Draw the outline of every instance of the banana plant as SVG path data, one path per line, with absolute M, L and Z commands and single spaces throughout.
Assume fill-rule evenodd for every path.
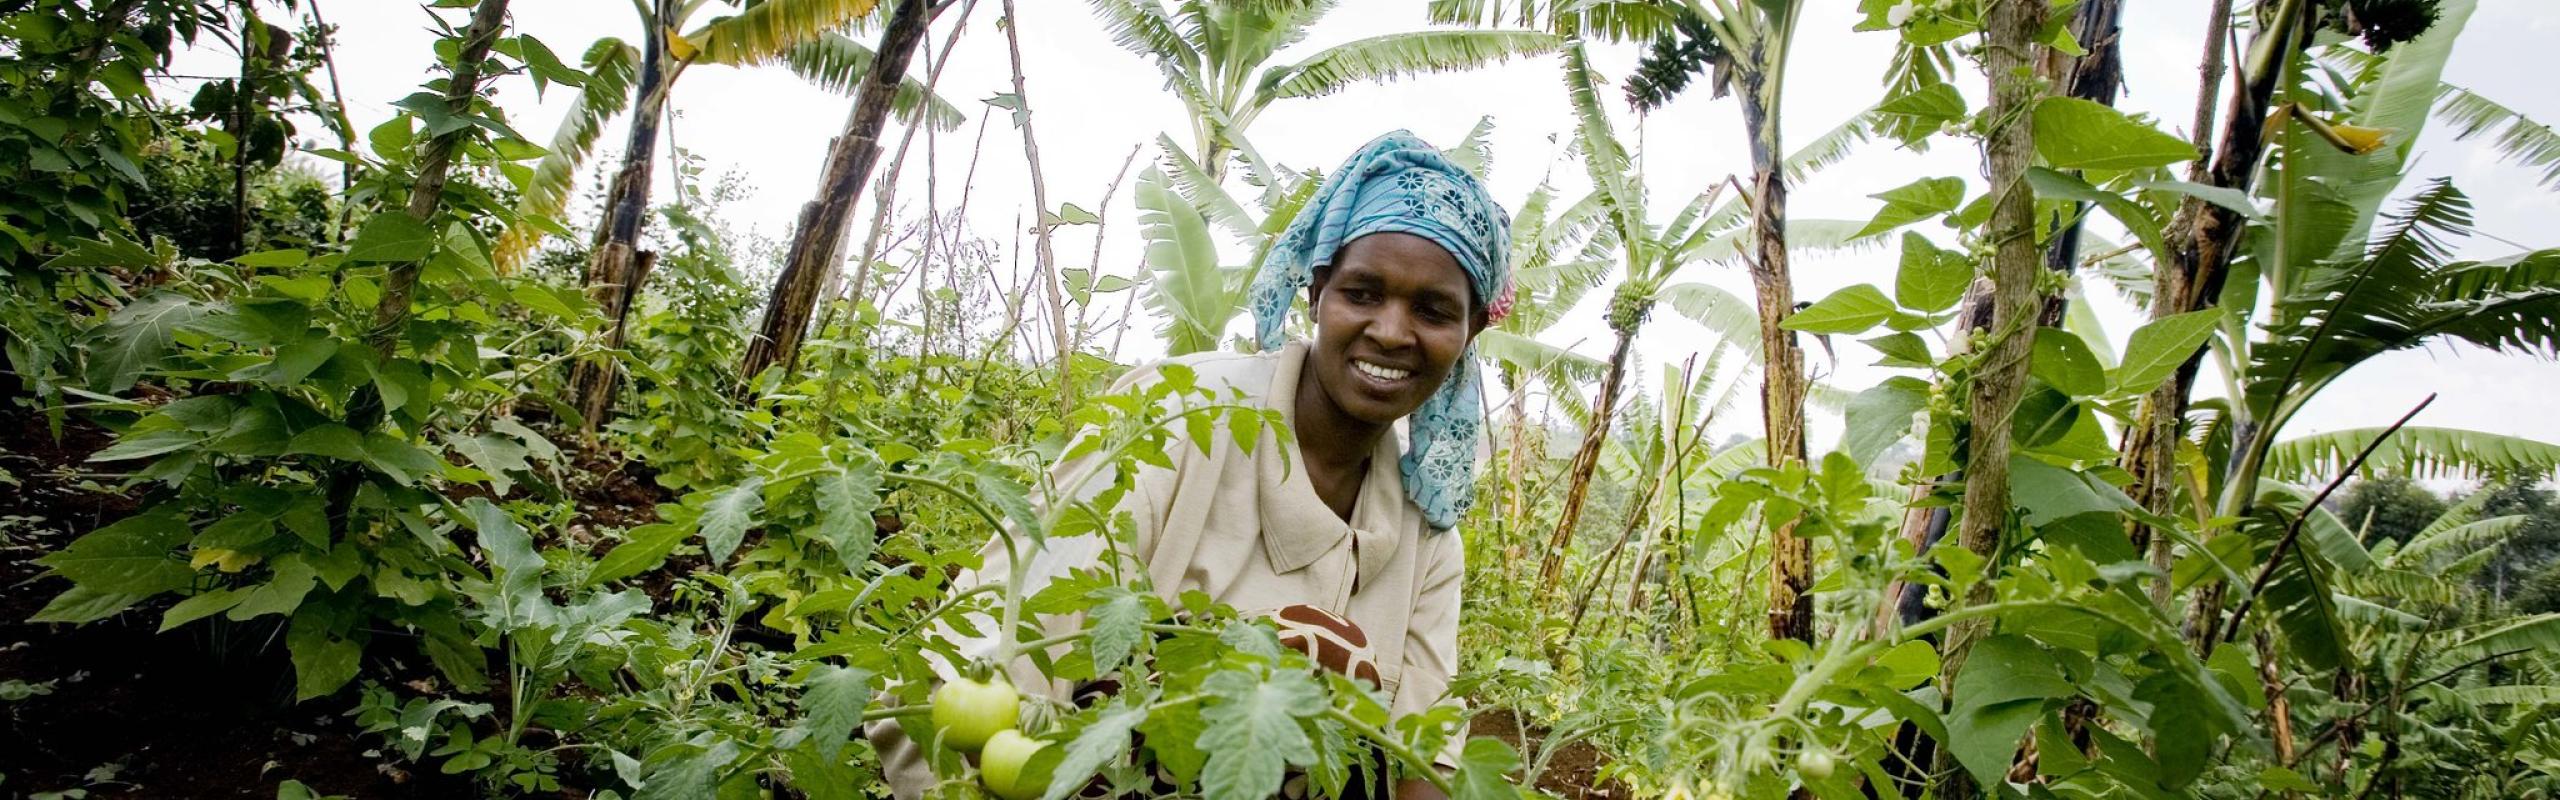
M 1321 183 L 1321 174 L 1294 171 L 1248 155 L 1246 162 L 1253 183 L 1263 188 L 1250 207 L 1230 193 L 1210 170 L 1167 136 L 1159 135 L 1162 162 L 1141 175 L 1136 195 L 1145 250 L 1144 298 L 1149 308 L 1168 321 L 1159 332 L 1173 355 L 1217 349 L 1230 324 L 1242 313 L 1245 294 L 1273 242 L 1294 221 Z M 1458 144 L 1444 151 L 1451 159 L 1482 177 L 1490 162 L 1491 117 L 1482 118 Z M 1214 227 L 1247 244 L 1248 256 L 1240 266 L 1220 262 Z M 1252 154 L 1253 148 L 1238 136 L 1239 150 Z M 1237 349 L 1251 349 L 1250 342 L 1240 342 Z
M 1262 111 L 1280 100 L 1325 96 L 1357 83 L 1390 80 L 1428 73 L 1467 70 L 1513 57 L 1549 52 L 1559 44 L 1555 36 L 1531 31 L 1429 30 L 1372 36 L 1329 47 L 1290 63 L 1274 63 L 1281 51 L 1303 41 L 1312 27 L 1335 8 L 1339 0 L 1179 0 L 1089 0 L 1119 45 L 1158 64 L 1169 87 L 1190 110 L 1192 152 L 1213 182 L 1224 178 L 1230 153 L 1258 162 L 1243 138 Z
M 2329 608 L 2327 616 L 2292 614 L 2277 617 L 2288 634 L 2277 647 L 2296 660 L 2337 664 L 2344 668 L 2338 681 L 2302 681 L 2272 702 L 2270 712 L 2333 720 L 2328 725 L 2307 726 L 2293 766 L 2326 785 L 2343 786 L 2429 778 L 2462 786 L 2452 796 L 2532 796 L 2555 787 L 2554 774 L 2531 767 L 2529 756 L 2538 744 L 2524 736 L 2560 699 L 2549 661 L 2532 656 L 2560 645 L 2560 614 L 2482 620 L 2471 612 L 2463 590 L 2526 520 L 2523 516 L 2484 517 L 2485 488 L 2447 510 L 2404 543 L 2384 538 L 2368 551 L 2357 528 L 2312 505 L 2302 488 L 2278 484 L 2262 496 L 2280 513 L 2301 515 L 2309 569 L 2288 564 L 2274 573 L 2259 601 Z M 2458 770 L 2429 764 L 2463 763 Z M 2501 670 L 2474 669 L 2494 662 Z
M 1716 95 L 1739 93 L 1752 165 L 1749 196 L 1751 255 L 1744 260 L 1754 281 L 1763 372 L 1763 417 L 1772 465 L 1804 460 L 1804 406 L 1807 389 L 1802 352 L 1793 333 L 1778 326 L 1795 308 L 1789 258 L 1786 200 L 1790 169 L 1779 114 L 1787 58 L 1802 4 L 1793 0 L 1706 3 L 1701 0 L 1622 0 L 1586 3 L 1480 0 L 1442 0 L 1433 4 L 1434 19 L 1490 24 L 1515 16 L 1521 22 L 1579 38 L 1650 39 L 1654 45 L 1627 86 L 1627 97 L 1640 108 L 1658 106 L 1685 87 L 1696 72 L 1709 71 Z M 1811 630 L 1807 544 L 1792 534 L 1793 521 L 1775 520 L 1770 534 L 1779 554 L 1773 593 L 1772 635 L 1809 641 Z M 1874 127 L 1864 114 L 1819 140 L 1820 149 L 1800 163 L 1816 166 L 1837 159 Z
M 849 94 L 870 67 L 871 49 L 841 33 L 870 13 L 876 0 L 769 1 L 752 3 L 740 14 L 720 16 L 686 34 L 677 33 L 708 4 L 708 0 L 644 0 L 633 4 L 641 32 L 639 47 L 618 36 L 599 37 L 586 50 L 581 63 L 590 77 L 572 101 L 543 156 L 523 184 L 517 210 L 523 221 L 506 231 L 496 255 L 502 268 L 516 267 L 547 234 L 566 234 L 555 222 L 609 122 L 631 110 L 628 140 L 616 176 L 638 168 L 645 177 L 674 82 L 694 63 L 742 67 L 777 63 L 821 88 Z M 898 95 L 897 110 L 905 121 L 925 120 L 940 130 L 953 130 L 963 119 L 958 109 L 910 81 Z M 607 218 L 614 218 L 626 197 L 614 194 Z M 637 201 L 645 207 L 648 188 L 642 180 Z
M 1598 99 L 1600 83 L 1589 63 L 1586 46 L 1579 40 L 1569 40 L 1564 52 L 1567 93 L 1578 123 L 1579 148 L 1623 272 L 1609 304 L 1608 324 L 1615 337 L 1580 444 L 1568 468 L 1567 487 L 1557 524 L 1539 569 L 1542 585 L 1553 585 L 1559 577 L 1624 386 L 1634 339 L 1672 279 L 1717 231 L 1705 224 L 1717 192 L 1700 194 L 1662 228 L 1651 224 L 1645 210 L 1645 189 Z
M 2206 573 L 2187 615 L 2204 652 L 2220 643 L 2212 632 L 2239 628 L 2251 606 L 2264 606 L 2295 659 L 2311 669 L 2335 669 L 2342 655 L 2333 649 L 2341 612 L 2322 585 L 2360 559 L 2350 550 L 2326 545 L 2279 480 L 2344 470 L 2362 457 L 2369 465 L 2415 470 L 2549 469 L 2554 449 L 2548 444 L 2472 431 L 2421 429 L 2342 431 L 2289 441 L 2281 437 L 2294 418 L 2337 379 L 2381 354 L 2454 339 L 2490 349 L 2547 354 L 2560 347 L 2560 251 L 2537 251 L 2489 261 L 2453 261 L 2449 240 L 2468 233 L 2470 201 L 2446 181 L 2425 183 L 2388 213 L 2382 209 L 2408 172 L 2408 159 L 2438 97 L 2441 69 L 2472 8 L 2468 1 L 2443 2 L 2433 27 L 2379 55 L 2370 69 L 2347 73 L 2312 71 L 2309 54 L 2297 51 L 2271 64 L 2281 70 L 2267 136 L 2269 152 L 2254 202 L 2221 199 L 2250 210 L 2244 250 L 2232 263 L 2217 311 L 2197 312 L 2220 320 L 2209 351 L 2227 380 L 2226 399 L 2196 404 L 2205 417 L 2193 441 L 2176 445 L 2197 468 L 2183 484 L 2196 524 L 2237 519 L 2238 531 L 2208 537 L 2191 559 L 2265 565 L 2261 578 L 2245 582 Z M 2121 212 L 2141 236 L 2142 215 Z M 2225 593 L 2232 593 L 2232 619 L 2225 621 Z
M 737 13 L 715 17 L 686 33 L 678 32 L 711 4 L 709 0 L 635 0 L 640 46 L 610 36 L 597 39 L 585 53 L 583 65 L 590 74 L 553 137 L 549 149 L 522 182 L 515 223 L 503 234 L 493 260 L 502 273 L 519 264 L 547 233 L 566 233 L 556 221 L 609 121 L 629 111 L 626 144 L 606 194 L 606 205 L 583 281 L 609 320 L 604 334 L 608 348 L 621 346 L 627 314 L 647 277 L 648 259 L 639 253 L 639 240 L 648 209 L 654 158 L 674 84 L 694 63 L 741 67 L 779 63 L 817 86 L 849 94 L 871 70 L 872 50 L 839 32 L 871 14 L 876 0 L 745 0 Z M 579 362 L 571 383 L 589 432 L 601 425 L 609 412 L 616 383 L 609 356 Z M 961 122 L 961 113 L 910 79 L 902 83 L 895 105 L 904 119 L 951 130 Z

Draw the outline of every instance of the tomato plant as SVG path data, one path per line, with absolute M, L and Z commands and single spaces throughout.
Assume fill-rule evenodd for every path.
M 995 675 L 982 682 L 963 677 L 950 679 L 933 693 L 931 714 L 934 730 L 944 745 L 966 752 L 976 752 L 997 734 L 1014 730 L 1020 697 L 1003 675 Z

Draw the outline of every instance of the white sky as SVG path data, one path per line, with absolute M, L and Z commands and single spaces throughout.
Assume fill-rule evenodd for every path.
M 1483 114 L 1495 116 L 1493 190 L 1513 207 L 1549 172 L 1568 199 L 1589 185 L 1578 164 L 1554 161 L 1558 141 L 1573 129 L 1557 58 L 1549 55 L 1471 72 L 1354 88 L 1329 97 L 1280 102 L 1257 120 L 1249 134 L 1264 155 L 1285 165 L 1331 169 L 1361 143 L 1386 130 L 1403 127 L 1444 146 L 1454 144 Z M 1112 44 L 1085 2 L 1020 0 L 1028 88 L 1052 205 L 1068 201 L 1093 209 L 1131 148 L 1170 134 L 1188 145 L 1186 114 L 1151 63 Z M 755 193 L 723 214 L 738 228 L 783 240 L 817 180 L 827 142 L 842 124 L 851 99 L 814 89 L 780 68 L 693 67 L 675 88 L 673 136 L 716 173 L 744 174 Z M 2299 417 L 2289 435 L 2387 424 L 2432 391 L 2442 395 L 2414 424 L 2470 428 L 2560 442 L 2560 416 L 2542 404 L 2560 395 L 2560 367 L 2536 359 L 2440 345 L 2383 357 L 2349 374 Z M 1888 33 L 1852 33 L 1854 2 L 1808 2 L 1789 75 L 1784 116 L 1791 149 L 1875 101 L 1893 41 Z M 2547 123 L 2560 119 L 2560 97 L 2539 64 L 2560 39 L 2560 5 L 2542 0 L 2482 0 L 2444 77 Z M 1660 216 L 1724 177 L 1749 172 L 1736 104 L 1696 90 L 1639 122 L 1609 93 L 1621 138 L 1642 137 L 1643 168 Z M 334 0 L 323 9 L 341 29 L 339 58 L 351 114 L 361 130 L 390 116 L 389 103 L 415 90 L 430 62 L 428 12 L 403 0 Z M 2206 0 L 2156 0 L 2134 4 L 2124 23 L 2127 92 L 2118 107 L 2150 115 L 2181 136 L 2192 111 Z M 2458 143 L 2438 124 L 2422 140 L 2415 177 L 2449 176 L 2474 199 L 2479 230 L 2534 249 L 2560 246 L 2560 195 L 2534 186 L 2536 174 L 2501 163 L 2475 142 Z M 1875 143 L 1793 189 L 1791 213 L 1800 218 L 1868 218 L 1878 205 L 1866 196 L 1928 176 L 1962 175 L 1980 191 L 1978 159 L 1970 148 L 1945 140 L 1925 155 Z M 1012 89 L 997 0 L 977 8 L 939 90 L 974 119 L 939 142 L 945 198 L 962 180 L 983 99 Z M 988 131 L 970 214 L 979 235 L 1009 244 L 1012 220 L 1033 213 L 1019 135 L 999 118 Z M 515 23 L 572 62 L 596 37 L 639 35 L 630 0 L 516 0 Z M 1354 38 L 1426 27 L 1421 0 L 1344 2 L 1279 64 Z M 1896 255 L 1890 250 L 1795 258 L 1797 294 L 1808 301 L 1855 282 L 1891 287 Z M 1664 308 L 1638 341 L 1648 380 L 1695 350 L 1703 330 Z M 500 85 L 500 98 L 516 128 L 547 141 L 570 95 L 557 87 L 542 99 L 519 77 Z M 1110 207 L 1102 271 L 1126 276 L 1140 268 L 1135 208 L 1126 184 Z M 1604 288 L 1543 338 L 1598 357 L 1607 354 Z M 1843 341 L 1838 385 L 1861 389 L 1888 375 L 1861 346 Z M 1062 227 L 1055 248 L 1062 266 L 1083 267 L 1093 251 L 1092 226 Z M 2088 292 L 2117 343 L 2136 325 L 2136 315 L 2102 287 Z M 1699 265 L 1681 275 L 1750 296 L 1748 280 L 1739 268 Z M 1634 46 L 1595 46 L 1595 65 L 1614 82 L 1635 63 Z M 902 176 L 901 206 L 921 203 L 925 171 L 921 138 Z M 175 72 L 220 74 L 235 69 L 224 52 L 184 53 Z M 1716 424 L 1716 438 L 1759 430 L 1749 401 Z M 2460 246 L 2463 257 L 2490 259 L 2519 248 L 2476 236 Z M 1154 322 L 1146 321 L 1123 357 L 1143 357 Z M 1815 445 L 1836 437 L 1837 417 L 1816 420 Z M 607 130 L 604 158 L 620 147 L 625 121 Z M 928 39 L 936 47 L 958 14 L 954 8 Z M 1248 251 L 1230 241 L 1220 255 L 1240 261 Z M 671 198 L 662 167 L 656 200 Z

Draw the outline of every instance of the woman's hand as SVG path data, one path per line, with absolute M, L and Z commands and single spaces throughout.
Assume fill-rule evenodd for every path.
M 1398 783 L 1395 793 L 1396 800 L 1447 800 L 1446 795 L 1428 781 L 1418 778 L 1405 778 Z

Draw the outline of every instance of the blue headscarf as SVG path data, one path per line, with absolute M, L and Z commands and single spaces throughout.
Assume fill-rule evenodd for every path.
M 1283 343 L 1283 325 L 1295 297 L 1311 283 L 1316 269 L 1330 265 L 1342 246 L 1368 233 L 1401 232 L 1428 238 L 1450 253 L 1469 278 L 1477 302 L 1488 304 L 1489 317 L 1497 320 L 1509 305 L 1508 216 L 1474 175 L 1452 163 L 1440 150 L 1401 129 L 1379 137 L 1363 147 L 1324 183 L 1274 244 L 1251 287 L 1248 302 L 1256 318 L 1258 342 L 1266 351 Z M 1433 530 L 1452 529 L 1472 503 L 1476 472 L 1476 449 L 1483 425 L 1479 372 L 1471 342 L 1445 383 L 1409 419 L 1410 444 L 1400 462 L 1407 496 L 1420 507 Z

